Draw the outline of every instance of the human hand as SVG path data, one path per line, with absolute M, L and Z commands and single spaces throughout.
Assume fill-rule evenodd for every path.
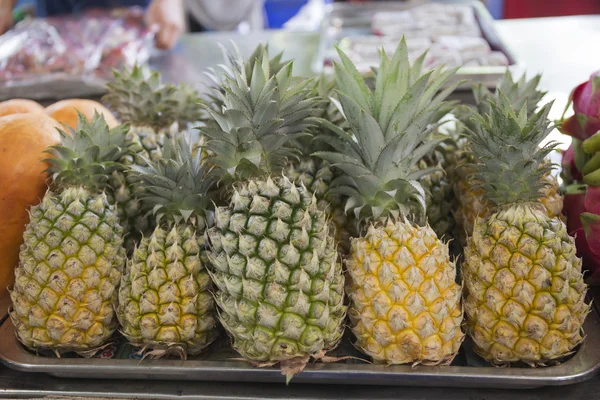
M 15 0 L 0 0 L 0 34 L 5 33 L 13 24 L 13 15 L 12 11 L 15 4 Z
M 156 29 L 156 35 L 155 39 L 156 47 L 162 49 L 169 49 L 173 47 L 184 30 L 184 13 L 182 0 L 153 0 L 148 7 L 145 16 L 146 24 L 152 29 Z

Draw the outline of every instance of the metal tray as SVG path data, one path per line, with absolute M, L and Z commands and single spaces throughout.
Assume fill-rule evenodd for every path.
M 354 36 L 371 35 L 371 19 L 375 13 L 389 11 L 403 11 L 426 3 L 435 2 L 430 0 L 401 0 L 360 3 L 335 3 L 328 6 L 325 17 L 321 26 L 319 50 L 313 69 L 318 72 L 323 70 L 327 53 L 340 38 L 347 36 Z M 504 53 L 509 61 L 509 68 L 515 67 L 517 64 L 514 56 L 502 40 L 494 27 L 494 19 L 482 2 L 470 0 L 453 0 L 453 4 L 463 4 L 473 7 L 475 15 L 484 39 L 487 40 L 492 50 Z M 506 71 L 506 66 L 469 66 L 460 68 L 454 78 L 448 81 L 448 85 L 455 80 L 464 80 L 468 81 L 459 86 L 457 90 L 471 90 L 472 83 L 481 83 L 490 88 L 494 88 Z
M 584 327 L 587 338 L 572 357 L 558 365 L 540 368 L 521 367 L 501 368 L 492 367 L 472 352 L 470 345 L 466 342 L 451 366 L 439 367 L 417 366 L 392 366 L 374 365 L 356 360 L 349 360 L 331 364 L 310 363 L 303 372 L 293 377 L 292 383 L 304 383 L 407 386 L 518 388 L 530 388 L 577 383 L 591 378 L 600 367 L 600 320 L 594 310 L 586 320 Z M 100 357 L 114 357 L 110 358 L 59 358 L 36 355 L 24 349 L 16 339 L 10 318 L 0 325 L 0 362 L 17 371 L 46 373 L 53 376 L 71 378 L 126 379 L 251 382 L 286 382 L 277 368 L 255 368 L 244 362 L 231 360 L 239 356 L 232 350 L 226 337 L 210 346 L 206 353 L 184 361 L 177 359 L 140 360 L 134 349 L 120 338 L 119 343 L 104 351 Z M 350 338 L 346 337 L 333 355 L 352 355 L 363 357 L 351 345 Z

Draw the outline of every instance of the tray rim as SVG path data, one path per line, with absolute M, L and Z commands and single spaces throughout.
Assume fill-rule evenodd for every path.
M 562 364 L 540 368 L 511 368 L 455 366 L 432 367 L 426 366 L 411 367 L 406 365 L 388 366 L 365 364 L 336 364 L 310 363 L 303 372 L 294 376 L 292 382 L 304 383 L 403 386 L 469 387 L 506 388 L 518 389 L 568 385 L 591 379 L 600 368 L 600 317 L 592 310 L 584 324 L 586 339 L 574 356 Z M 17 340 L 9 317 L 0 327 L 0 343 L 0 363 L 12 369 L 25 372 L 38 372 L 64 378 L 127 379 L 167 379 L 177 381 L 203 381 L 285 383 L 285 379 L 277 368 L 255 368 L 242 361 L 175 360 L 171 359 L 143 360 L 65 358 L 61 359 L 36 356 L 24 350 Z
M 507 69 L 519 69 L 519 64 L 515 56 L 495 28 L 493 18 L 487 9 L 481 2 L 473 0 L 454 0 L 452 4 L 470 5 L 474 10 L 475 15 L 483 36 L 488 42 L 506 55 L 509 61 L 509 66 L 474 66 L 460 67 L 456 74 L 456 80 L 467 80 L 455 90 L 470 90 L 473 82 L 481 82 L 488 87 L 495 87 L 496 83 L 504 74 Z M 400 10 L 413 8 L 425 4 L 438 2 L 434 0 L 396 0 L 392 1 L 369 3 L 335 3 L 327 5 L 324 17 L 320 27 L 318 52 L 314 60 L 313 69 L 316 73 L 327 72 L 328 70 L 324 65 L 325 56 L 329 42 L 327 38 L 327 30 L 331 23 L 332 13 L 345 9 L 362 10 L 384 10 L 390 7 Z

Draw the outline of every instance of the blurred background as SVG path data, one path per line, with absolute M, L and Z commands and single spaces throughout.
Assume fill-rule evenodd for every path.
M 495 19 L 506 19 L 529 18 L 575 15 L 600 14 L 600 1 L 596 0 L 482 0 Z M 258 24 L 263 26 L 252 26 L 253 29 L 274 29 L 283 28 L 287 22 L 300 15 L 304 17 L 301 21 L 308 24 L 311 16 L 316 20 L 327 4 L 335 2 L 333 0 L 256 0 L 263 3 L 263 18 L 259 20 Z M 36 15 L 35 0 L 18 0 L 15 15 L 19 20 L 28 15 Z M 338 0 L 342 2 L 363 3 L 370 0 Z M 189 9 L 193 9 L 195 0 L 186 0 Z M 248 24 L 242 24 L 242 29 L 247 28 Z

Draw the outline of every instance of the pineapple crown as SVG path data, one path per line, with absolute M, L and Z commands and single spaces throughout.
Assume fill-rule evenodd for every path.
M 298 153 L 291 143 L 306 134 L 317 124 L 320 99 L 312 94 L 312 80 L 294 80 L 292 76 L 293 62 L 287 63 L 276 72 L 272 71 L 267 49 L 263 48 L 262 56 L 246 62 L 238 55 L 230 73 L 223 69 L 222 84 L 217 90 L 213 90 L 213 96 L 217 97 L 222 105 L 219 111 L 210 106 L 205 106 L 211 121 L 199 129 L 207 139 L 206 148 L 215 155 L 210 160 L 219 167 L 216 171 L 223 176 L 239 180 L 254 176 L 264 176 L 281 171 L 286 159 Z M 253 65 L 250 75 L 248 66 L 249 62 Z
M 201 160 L 201 150 L 194 155 L 192 151 L 192 146 L 187 135 L 180 135 L 179 137 L 166 141 L 162 158 L 155 160 L 145 159 L 146 167 L 131 165 L 133 179 L 141 184 L 143 190 L 140 196 L 141 201 L 150 209 L 151 208 L 158 222 L 164 221 L 177 223 L 191 221 L 201 229 L 205 226 L 210 201 L 207 194 L 215 181 L 209 176 L 210 167 Z
M 509 99 L 513 109 L 520 110 L 526 105 L 527 115 L 531 116 L 538 106 L 539 103 L 547 92 L 538 90 L 539 83 L 541 79 L 541 75 L 536 75 L 528 81 L 524 73 L 519 80 L 515 81 L 509 69 L 507 69 L 504 75 L 498 84 L 494 93 L 481 83 L 473 86 L 473 95 L 475 100 L 476 106 L 462 106 L 457 109 L 457 116 L 465 125 L 469 126 L 471 116 L 476 113 L 483 115 L 490 113 L 490 101 L 498 101 L 498 92 L 501 92 Z
M 527 105 L 523 104 L 518 114 L 513 107 L 509 98 L 499 91 L 497 101 L 489 100 L 490 113 L 485 115 L 477 114 L 471 119 L 472 129 L 468 129 L 466 133 L 473 153 L 477 161 L 470 166 L 475 170 L 474 177 L 481 183 L 477 186 L 482 188 L 486 197 L 497 206 L 522 202 L 533 202 L 539 200 L 540 192 L 547 184 L 543 177 L 552 170 L 552 164 L 544 159 L 556 146 L 557 142 L 551 142 L 543 146 L 539 146 L 552 130 L 548 116 L 552 103 L 548 103 L 531 116 L 527 115 Z
M 518 81 L 514 81 L 511 71 L 507 69 L 504 76 L 500 81 L 497 87 L 496 94 L 494 94 L 481 83 L 477 84 L 473 89 L 473 93 L 477 106 L 478 112 L 483 115 L 490 112 L 489 100 L 498 97 L 498 92 L 502 92 L 510 102 L 514 110 L 520 110 L 526 106 L 528 116 L 532 115 L 542 98 L 545 96 L 546 92 L 538 90 L 538 86 L 542 76 L 538 74 L 528 81 L 524 73 Z
M 205 74 L 212 83 L 206 103 L 210 105 L 215 111 L 220 111 L 222 107 L 222 97 L 216 93 L 224 94 L 223 83 L 224 85 L 224 76 L 233 76 L 233 69 L 244 69 L 246 73 L 245 76 L 249 78 L 252 76 L 252 72 L 256 63 L 262 64 L 264 62 L 263 57 L 268 54 L 268 44 L 259 44 L 254 50 L 246 62 L 240 53 L 239 49 L 235 43 L 231 42 L 234 52 L 227 50 L 222 44 L 220 47 L 225 61 L 225 65 L 220 65 L 218 69 L 208 68 Z M 274 57 L 268 60 L 270 73 L 275 76 L 288 62 L 281 61 L 283 53 L 281 52 Z
M 163 84 L 159 73 L 136 65 L 132 69 L 124 68 L 121 72 L 113 70 L 114 80 L 107 84 L 108 93 L 102 98 L 118 115 L 121 121 L 125 121 L 133 127 L 150 127 L 156 131 L 170 127 L 178 119 L 178 102 L 175 96 L 176 90 L 174 86 Z
M 68 128 L 68 133 L 60 129 L 61 144 L 49 147 L 46 152 L 53 156 L 44 160 L 51 166 L 46 170 L 53 178 L 54 185 L 63 188 L 70 186 L 83 186 L 91 190 L 102 191 L 108 187 L 108 180 L 111 172 L 125 168 L 118 161 L 128 152 L 125 142 L 125 137 L 128 129 L 127 125 L 121 125 L 111 130 L 100 113 L 95 112 L 91 122 L 82 114 L 78 112 L 78 124 L 76 129 Z
M 425 209 L 424 191 L 418 180 L 435 169 L 414 170 L 413 166 L 439 142 L 426 138 L 439 127 L 438 119 L 452 108 L 451 104 L 443 101 L 461 82 L 454 82 L 438 93 L 440 89 L 455 73 L 457 69 L 423 71 L 424 54 L 415 60 L 414 64 L 410 66 L 406 42 L 403 37 L 391 60 L 384 52 L 380 51 L 380 63 L 376 77 L 374 90 L 370 89 L 348 57 L 339 48 L 340 62 L 334 64 L 336 82 L 338 89 L 339 101 L 332 99 L 349 124 L 351 135 L 328 121 L 323 122 L 324 126 L 336 133 L 336 137 L 330 136 L 321 138 L 336 150 L 332 152 L 318 152 L 314 155 L 326 160 L 343 171 L 345 175 L 332 182 L 332 192 L 348 196 L 346 211 L 352 210 L 358 218 L 367 219 L 410 214 L 416 200 L 422 213 Z
M 326 120 L 338 127 L 347 130 L 348 126 L 342 115 L 330 98 L 337 99 L 337 94 L 335 90 L 335 81 L 323 74 L 315 81 L 312 96 L 322 98 L 317 115 L 321 121 Z M 302 155 L 309 156 L 313 153 L 319 151 L 327 151 L 333 149 L 322 139 L 327 136 L 335 134 L 331 130 L 319 123 L 311 129 L 311 136 L 303 136 L 294 141 L 294 145 Z
M 198 93 L 198 91 L 191 86 L 186 84 L 181 84 L 176 89 L 174 93 L 174 97 L 177 102 L 177 111 L 176 116 L 179 130 L 181 131 L 190 130 L 191 125 L 201 120 L 203 115 L 201 103 L 202 101 Z

